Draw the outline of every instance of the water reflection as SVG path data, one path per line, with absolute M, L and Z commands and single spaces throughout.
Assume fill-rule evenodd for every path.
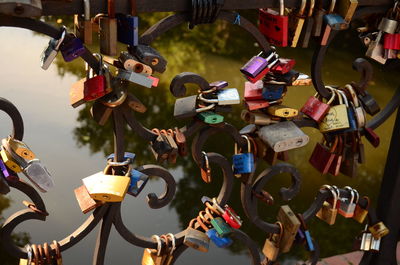
M 204 76 L 208 81 L 223 80 L 229 81 L 230 87 L 236 87 L 243 93 L 244 78 L 240 75 L 238 70 L 247 59 L 258 52 L 253 40 L 237 27 L 222 23 L 212 26 L 200 26 L 191 31 L 187 30 L 185 25 L 173 30 L 166 35 L 155 41 L 154 45 L 168 60 L 168 69 L 161 77 L 159 87 L 150 89 L 132 86 L 129 90 L 149 108 L 145 114 L 136 113 L 135 117 L 147 127 L 170 128 L 185 123 L 172 118 L 174 98 L 169 91 L 169 83 L 176 74 L 186 71 L 196 72 Z M 367 163 L 359 168 L 359 178 L 350 179 L 341 175 L 337 177 L 321 176 L 307 162 L 316 142 L 320 140 L 320 134 L 312 129 L 305 129 L 312 139 L 307 147 L 290 152 L 290 163 L 298 167 L 304 178 L 300 194 L 289 204 L 295 212 L 303 212 L 310 205 L 319 187 L 323 184 L 334 184 L 340 187 L 347 185 L 357 188 L 361 194 L 368 194 L 374 202 L 378 194 L 378 189 L 384 166 L 393 120 L 393 119 L 377 130 L 382 142 L 381 147 L 376 150 L 365 141 Z M 218 194 L 222 181 L 222 174 L 217 169 L 213 169 L 213 184 L 205 185 L 201 180 L 199 170 L 190 157 L 178 159 L 178 164 L 165 166 L 183 176 L 177 180 L 178 191 L 175 198 L 169 207 L 177 213 L 177 229 L 185 229 L 189 220 L 195 216 L 202 207 L 200 200 L 201 195 L 214 196 Z M 102 161 L 103 156 L 113 151 L 112 129 L 110 120 L 105 126 L 98 126 L 90 117 L 89 104 L 79 110 L 73 134 L 76 144 L 80 147 L 88 148 L 91 154 L 100 153 L 98 160 L 84 166 L 88 167 L 80 173 L 78 169 L 70 175 L 76 175 L 74 185 Z M 324 66 L 324 83 L 343 85 L 358 78 L 358 74 L 351 70 L 351 63 L 357 56 L 362 56 L 361 45 L 355 35 L 347 32 L 341 34 L 330 50 Z M 317 220 L 310 222 L 310 230 L 321 246 L 321 256 L 327 256 L 350 251 L 353 239 L 363 227 L 352 221 L 339 218 L 333 228 Z M 375 82 L 370 86 L 370 91 L 384 107 L 393 93 L 394 74 L 378 70 L 375 74 Z M 277 192 L 281 186 L 289 186 L 289 177 L 283 175 L 273 179 L 265 189 L 272 193 L 276 200 L 276 205 L 270 206 L 260 205 L 260 216 L 273 223 L 279 206 L 286 203 L 280 200 Z M 126 132 L 126 150 L 138 153 L 136 164 L 155 164 L 154 158 L 148 147 L 148 143 L 129 130 Z M 309 74 L 309 65 L 314 47 L 307 49 L 279 49 L 279 54 L 283 57 L 295 58 L 297 62 L 296 70 Z M 300 108 L 313 92 L 313 87 L 291 87 L 285 99 L 285 105 Z M 233 144 L 230 138 L 218 134 L 205 145 L 205 150 L 218 152 L 230 158 L 233 153 Z M 78 79 L 84 75 L 82 62 L 78 60 L 67 64 L 59 56 L 56 62 L 57 74 L 63 77 L 73 75 Z M 262 246 L 266 238 L 266 234 L 262 233 L 245 219 L 243 230 Z M 229 204 L 244 218 L 240 200 L 239 181 L 236 181 Z M 236 106 L 232 113 L 224 114 L 226 120 L 238 128 L 246 125 L 240 119 L 241 106 Z M 166 14 L 145 14 L 141 21 L 143 29 L 161 19 Z M 282 258 L 287 261 L 297 258 L 306 258 L 306 252 L 299 247 Z M 230 254 L 241 254 L 244 250 L 240 244 L 235 244 L 229 250 Z M 254 19 L 256 14 L 250 10 L 245 16 Z M 169 224 L 162 224 L 160 230 L 171 229 Z M 263 162 L 259 167 L 259 171 L 269 166 Z M 231 264 L 244 263 L 240 260 L 232 259 Z M 58 235 L 64 237 L 66 233 L 62 228 Z M 145 232 L 157 232 L 148 227 Z M 66 190 L 71 193 L 71 187 L 66 185 Z M 158 215 L 168 214 L 160 210 Z M 189 253 L 197 258 L 198 253 Z M 222 262 L 224 255 L 217 257 Z M 194 93 L 194 87 L 187 93 Z M 92 256 L 85 252 L 85 256 Z

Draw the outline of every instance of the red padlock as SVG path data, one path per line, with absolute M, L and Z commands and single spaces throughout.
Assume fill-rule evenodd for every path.
M 246 101 L 252 100 L 256 100 L 263 99 L 262 93 L 263 83 L 261 80 L 255 83 L 247 82 L 245 82 L 245 86 L 244 97 Z
M 319 123 L 325 116 L 329 110 L 330 109 L 330 105 L 333 101 L 335 97 L 335 93 L 332 93 L 332 97 L 330 99 L 327 103 L 322 102 L 318 97 L 318 93 L 317 92 L 314 96 L 310 97 L 300 111 Z
M 251 111 L 260 109 L 269 107 L 270 104 L 271 103 L 265 100 L 257 100 L 247 101 L 246 99 L 245 103 L 248 110 Z
M 225 205 L 225 210 L 222 216 L 226 223 L 235 229 L 239 229 L 241 227 L 242 223 L 241 217 L 237 215 L 232 208 L 227 205 Z
M 388 33 L 384 35 L 384 45 L 383 45 L 385 50 L 400 50 L 400 35 L 399 33 L 393 34 L 388 34 Z
M 292 70 L 296 62 L 294 59 L 291 59 L 279 58 L 279 62 L 273 67 L 271 68 L 271 72 L 275 73 L 273 74 L 278 74 L 283 75 L 287 73 L 291 70 Z
M 374 146 L 376 149 L 380 144 L 380 138 L 371 128 L 365 127 L 364 130 L 366 139 L 370 142 L 372 146 Z
M 92 101 L 104 96 L 108 93 L 112 91 L 111 84 L 111 75 L 107 67 L 103 63 L 102 56 L 98 54 L 93 54 L 99 58 L 100 66 L 100 70 L 98 76 L 93 76 L 93 70 L 91 67 L 89 71 L 87 68 L 87 79 L 84 83 L 84 101 Z
M 267 10 L 261 9 L 259 11 L 259 29 L 262 34 L 266 37 L 269 43 L 279 47 L 288 47 L 288 25 L 289 17 L 284 15 L 284 1 L 280 0 L 280 7 L 279 12 L 268 8 Z
M 338 143 L 338 137 L 336 136 L 334 141 L 329 148 L 323 144 L 319 143 L 318 142 L 309 160 L 310 164 L 319 171 L 323 174 L 329 173 L 328 172 L 329 168 L 330 168 L 335 157 L 335 153 Z

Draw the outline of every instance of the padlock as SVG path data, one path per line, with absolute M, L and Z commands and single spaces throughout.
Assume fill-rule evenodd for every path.
M 147 183 L 149 179 L 149 176 L 137 170 L 133 169 L 132 169 L 130 173 L 130 177 L 131 181 L 129 186 L 128 189 L 127 193 L 133 196 L 137 197 L 143 189 Z
M 351 107 L 352 102 L 349 103 L 348 99 L 346 95 L 343 91 L 339 90 L 336 90 L 338 97 L 340 97 L 342 98 L 347 110 L 348 119 L 349 127 L 343 132 L 352 132 L 357 130 L 357 123 L 355 114 L 355 110 L 354 103 Z
M 136 155 L 135 153 L 128 152 L 124 152 L 124 161 L 127 161 L 127 163 L 131 164 L 135 161 Z M 113 161 L 115 157 L 115 153 L 111 153 L 113 154 L 108 155 L 106 159 L 108 161 L 106 162 L 110 162 Z
M 369 251 L 371 250 L 372 238 L 373 240 L 372 234 L 367 232 L 367 226 L 365 230 L 365 231 L 362 232 L 362 236 L 360 250 L 365 251 Z
M 235 214 L 237 213 L 230 207 L 231 206 L 225 205 L 223 210 L 224 210 L 222 217 L 228 225 L 235 229 L 239 229 L 242 225 L 242 221 L 239 215 Z M 213 203 L 218 205 L 215 198 L 213 200 L 215 199 L 215 203 Z
M 211 183 L 212 179 L 211 170 L 207 153 L 203 151 L 202 150 L 202 155 L 204 159 L 204 167 L 202 166 L 200 167 L 201 175 L 202 180 L 206 183 Z
M 117 23 L 117 40 L 122 43 L 132 46 L 137 46 L 138 44 L 139 37 L 138 32 L 138 27 L 139 21 L 138 17 L 133 15 L 118 14 L 116 15 Z
M 337 13 L 344 18 L 344 20 L 348 23 L 350 23 L 353 17 L 358 5 L 358 0 L 339 0 L 336 7 L 337 9 Z
M 258 130 L 258 135 L 262 141 L 267 144 L 276 152 L 281 152 L 305 146 L 309 141 L 309 137 L 299 128 L 291 121 L 286 121 L 284 122 L 278 122 L 280 123 L 264 126 Z
M 235 143 L 235 156 L 234 154 L 232 158 L 233 164 L 233 171 L 235 175 L 247 174 L 251 173 L 255 170 L 254 165 L 254 157 L 252 152 L 251 154 L 251 144 L 249 140 L 248 136 L 242 135 L 242 137 L 246 139 L 247 143 L 247 152 L 245 153 L 239 153 L 237 143 Z
M 368 229 L 371 233 L 372 235 L 375 239 L 379 239 L 389 234 L 389 230 L 385 225 L 383 222 L 379 222 L 373 225 L 368 227 Z
M 276 260 L 277 258 L 280 250 L 279 248 L 284 231 L 284 227 L 283 226 L 280 222 L 276 222 L 279 226 L 280 227 L 280 231 L 278 235 L 272 234 L 266 240 L 262 251 L 265 256 L 269 262 L 277 261 Z
M 355 91 L 352 86 L 348 84 L 348 85 L 345 86 L 345 88 L 348 92 L 351 98 L 352 104 L 350 104 L 352 107 L 355 118 L 357 123 L 356 128 L 362 128 L 365 126 L 366 122 L 366 116 L 364 108 L 360 105 L 357 95 Z
M 7 144 L 11 151 L 22 158 L 29 161 L 36 158 L 36 156 L 30 148 L 25 143 L 10 136 L 6 138 Z
M 320 0 L 316 2 L 318 5 L 314 13 L 314 22 L 312 30 L 312 36 L 317 37 L 318 37 L 321 35 L 323 23 L 323 18 L 326 13 L 326 11 L 323 7 L 323 1 Z
M 188 246 L 202 252 L 208 252 L 209 245 L 210 241 L 210 239 L 205 233 L 195 229 L 194 226 L 195 226 L 196 218 L 195 218 L 190 221 L 189 225 L 186 229 L 183 243 L 187 246 Z
M 89 194 L 85 185 L 83 185 L 74 190 L 75 196 L 77 200 L 82 212 L 85 214 L 89 212 L 102 205 L 103 203 L 99 201 L 94 200 Z
M 303 48 L 307 48 L 309 44 L 309 42 L 311 38 L 314 21 L 315 20 L 313 14 L 314 14 L 315 0 L 311 0 L 308 7 L 308 12 L 306 16 L 301 35 L 300 36 L 300 41 L 299 39 L 300 44 L 299 46 Z
M 292 70 L 296 63 L 297 62 L 293 59 L 291 59 L 279 58 L 279 60 L 277 64 L 271 68 L 271 72 L 275 74 L 282 75 L 286 74 L 291 70 Z
M 94 77 L 92 68 L 89 69 L 88 77 L 84 83 L 83 100 L 87 102 L 87 101 L 91 101 L 95 100 L 104 96 L 112 91 L 111 82 L 111 78 L 110 73 L 108 69 L 103 63 L 102 56 L 98 54 L 93 54 L 100 58 L 99 63 L 100 61 L 99 74 Z
M 331 175 L 336 176 L 339 174 L 342 162 L 343 162 L 343 155 L 345 147 L 344 138 L 342 135 L 338 135 L 338 143 L 336 148 L 333 152 L 333 159 L 328 171 Z
M 320 131 L 324 133 L 339 130 L 345 129 L 349 128 L 349 121 L 348 117 L 347 108 L 345 104 L 343 104 L 343 100 L 342 96 L 338 96 L 339 102 L 340 103 L 336 105 L 331 107 L 324 118 L 323 119 L 319 126 Z M 336 93 L 334 89 L 331 87 L 327 87 L 334 93 Z
M 385 54 L 384 53 L 384 58 L 389 59 L 397 59 L 397 55 L 399 50 L 400 50 L 400 35 L 399 33 L 391 34 L 388 33 L 384 35 L 384 39 L 383 46 Z
M 167 158 L 169 163 L 176 163 L 177 158 L 178 154 L 178 147 L 173 137 L 173 131 L 171 130 L 165 131 L 167 130 L 161 130 L 160 133 L 165 136 L 168 143 L 171 148 L 169 152 L 168 151 L 168 156 Z
M 304 219 L 302 214 L 297 214 L 298 220 L 300 221 L 301 225 L 301 226 L 298 230 L 296 235 L 295 240 L 300 242 L 301 243 L 305 242 L 307 247 L 307 250 L 311 252 L 315 251 L 314 243 L 313 242 L 310 232 L 307 227 L 307 225 Z
M 145 247 L 142 259 L 142 265 L 163 265 L 164 260 L 166 259 L 166 255 L 165 254 L 161 254 L 162 248 L 162 242 L 159 236 L 155 235 L 153 235 L 152 238 L 152 240 L 156 240 L 157 244 L 157 250 L 150 249 Z
M 334 10 L 336 5 L 336 0 L 331 0 L 330 4 L 329 9 L 325 15 L 323 17 L 323 21 L 325 25 L 325 29 L 322 33 L 321 41 L 321 45 L 323 46 L 327 45 L 327 42 L 331 33 L 332 29 L 337 30 L 341 30 L 346 29 L 348 28 L 348 24 L 344 19 L 344 18 L 337 14 L 334 14 Z
M 58 242 L 54 240 L 51 246 L 51 248 L 55 250 L 55 253 L 54 258 L 57 265 L 63 265 L 61 252 L 60 250 L 60 246 Z
M 248 81 L 245 82 L 244 98 L 246 101 L 261 100 L 263 99 L 262 91 L 263 89 L 263 82 L 260 80 L 255 83 L 252 83 Z
M 117 20 L 115 17 L 115 4 L 114 0 L 107 0 L 107 16 L 101 16 L 99 20 L 100 49 L 100 53 L 110 56 L 117 56 Z
M 365 208 L 360 206 L 361 205 L 357 204 L 354 212 L 353 219 L 359 223 L 363 223 L 368 215 L 369 199 L 369 198 L 365 196 L 362 198 L 367 200 L 367 204 Z
M 216 124 L 221 123 L 224 121 L 224 117 L 220 115 L 210 111 L 205 111 L 207 112 L 202 112 L 198 114 L 197 115 L 198 118 L 205 123 L 210 124 Z
M 298 110 L 284 105 L 272 105 L 266 109 L 268 114 L 269 114 L 276 117 L 285 118 L 293 118 L 297 116 L 298 114 Z
M 186 136 L 185 135 L 179 128 L 175 127 L 174 130 L 174 136 L 175 141 L 178 146 L 178 152 L 180 156 L 186 156 L 188 153 L 186 140 Z
M 130 82 L 146 87 L 151 88 L 154 82 L 155 81 L 144 74 L 140 74 L 130 71 L 123 69 L 118 69 L 118 71 L 117 78 L 129 81 Z
M 273 79 L 270 81 L 267 79 L 272 76 L 270 75 L 263 79 L 266 79 L 266 83 L 274 84 L 279 84 L 287 86 L 291 86 L 295 84 L 300 75 L 301 74 L 297 71 L 293 69 L 290 70 L 290 71 L 282 75 L 273 75 Z
M 206 234 L 211 241 L 218 247 L 220 248 L 224 248 L 229 246 L 234 242 L 229 237 L 225 236 L 220 236 L 215 228 L 213 228 L 211 229 L 206 226 L 200 216 L 197 217 L 197 222 L 200 226 L 206 233 Z
M 328 172 L 331 166 L 335 156 L 335 152 L 337 148 L 339 139 L 336 135 L 334 140 L 330 145 L 330 147 L 325 146 L 323 143 L 317 143 L 309 160 L 309 163 L 315 168 L 323 174 L 329 173 Z
M 377 238 L 372 237 L 371 245 L 370 247 L 370 251 L 377 252 L 381 251 L 380 250 L 381 238 L 375 239 Z
M 283 13 L 285 12 L 284 4 L 284 0 L 279 1 L 280 6 L 279 8 L 279 12 L 269 8 L 265 9 L 259 9 L 259 28 L 260 32 L 264 35 L 270 44 L 280 47 L 287 47 L 288 43 L 288 25 L 289 17 Z
M 221 237 L 225 237 L 231 234 L 233 231 L 232 227 L 227 224 L 223 218 L 219 216 L 215 217 L 213 215 L 211 212 L 210 208 L 206 208 L 206 212 L 210 219 L 210 222 L 212 226 L 216 231 L 218 236 Z M 217 211 L 214 212 L 217 213 Z
M 66 32 L 66 28 L 64 27 L 60 37 L 59 39 L 51 39 L 48 44 L 48 45 L 41 55 L 41 68 L 45 70 L 47 70 L 52 63 L 56 57 L 65 38 Z
M 217 91 L 217 99 L 208 99 L 204 97 L 202 93 L 200 93 L 199 98 L 202 101 L 208 103 L 222 105 L 229 105 L 240 104 L 240 97 L 238 92 L 236 88 L 229 88 L 231 89 L 226 89 Z
M 6 151 L 4 147 L 1 147 L 1 151 L 0 152 L 1 158 L 5 165 L 12 170 L 17 173 L 22 172 L 22 168 L 13 160 L 10 154 Z
M 139 44 L 139 45 L 131 47 L 129 47 L 133 49 L 129 52 L 133 55 L 140 61 L 145 64 L 149 66 L 155 71 L 161 73 L 165 72 L 166 68 L 167 62 L 164 58 L 160 53 L 150 46 L 141 44 Z
M 334 189 L 330 186 L 326 185 L 323 185 L 323 188 L 327 189 L 332 193 L 333 199 L 333 204 L 328 203 L 330 202 L 324 201 L 322 208 L 317 212 L 316 216 L 320 219 L 326 222 L 327 224 L 332 225 L 335 223 L 336 218 L 337 214 L 337 210 L 336 206 L 338 199 L 338 195 Z
M 40 17 L 42 14 L 42 4 L 40 0 L 22 0 L 14 1 L 6 0 L 2 0 L 0 3 L 0 9 L 2 14 L 7 15 L 13 16 L 28 17 Z
M 196 116 L 197 114 L 201 112 L 210 110 L 215 107 L 215 103 L 208 106 L 201 108 L 197 108 L 197 95 L 193 95 L 188 97 L 180 98 L 175 101 L 174 112 L 174 117 L 178 119 L 182 119 L 189 118 Z
M 300 7 L 297 13 L 298 14 L 292 14 L 289 18 L 289 33 L 291 40 L 291 45 L 290 45 L 292 48 L 297 47 L 298 42 L 304 25 L 305 19 L 305 15 L 304 15 L 306 7 L 307 2 L 306 0 L 302 0 L 301 3 Z M 293 13 L 295 12 L 294 10 Z
M 87 45 L 91 45 L 92 43 L 92 25 L 90 11 L 90 0 L 83 0 L 84 11 L 83 18 L 81 14 L 75 14 L 74 17 L 74 27 L 75 35 L 79 38 Z
M 265 84 L 262 90 L 262 97 L 266 100 L 271 101 L 275 101 L 280 99 L 284 96 L 283 95 L 285 89 L 285 85 L 269 84 Z
M 245 100 L 245 105 L 248 110 L 251 111 L 257 110 L 264 109 L 270 106 L 270 102 L 269 102 L 265 100 L 247 100 L 246 102 Z
M 276 55 L 276 54 L 273 50 L 269 55 L 265 56 L 264 52 L 261 52 L 256 56 L 253 57 L 239 70 L 247 77 L 255 78 L 266 69 Z
M 70 38 L 66 41 L 63 41 L 60 47 L 61 52 L 65 62 L 69 62 L 74 60 L 78 58 L 83 55 L 86 51 L 86 50 L 81 40 L 74 35 L 72 33 Z
M 312 85 L 312 81 L 311 77 L 305 74 L 301 73 L 300 72 L 296 80 L 292 82 L 291 86 L 310 86 Z
M 357 176 L 358 166 L 359 156 L 358 147 L 356 142 L 354 137 L 347 145 L 345 145 L 344 154 L 345 159 L 343 161 L 341 165 L 340 172 L 345 175 L 351 177 L 355 177 Z M 351 134 L 351 139 L 355 136 Z
M 289 252 L 293 243 L 298 230 L 299 230 L 301 223 L 293 212 L 288 205 L 284 205 L 280 207 L 277 217 L 277 220 L 282 223 L 283 227 L 283 234 L 281 238 L 279 248 L 281 253 L 285 253 Z
M 268 125 L 276 123 L 279 123 L 279 120 L 277 120 L 273 119 L 270 115 L 265 114 L 256 112 L 250 112 L 246 110 L 243 110 L 241 114 L 241 119 L 248 123 L 264 126 L 262 125 Z
M 0 166 L 2 169 L 0 172 L 0 194 L 6 195 L 7 194 L 11 191 L 7 181 L 7 177 L 6 176 L 3 172 L 5 172 L 9 175 L 8 171 L 3 163 L 0 158 L 0 164 L 3 164 Z M 4 167 L 5 170 L 3 170 Z
M 348 186 L 346 186 L 345 189 L 349 191 L 351 195 L 351 198 L 341 198 L 340 203 L 340 205 L 338 209 L 338 213 L 346 218 L 352 218 L 354 215 L 354 213 L 358 199 L 359 196 L 357 191 Z
M 124 198 L 129 186 L 130 182 L 130 168 L 126 170 L 125 176 L 115 175 L 110 175 L 112 167 L 108 164 L 103 171 L 82 179 L 83 183 L 86 187 L 91 197 L 96 200 L 106 202 L 121 202 Z
M 324 117 L 329 110 L 332 103 L 335 98 L 336 93 L 332 93 L 332 95 L 330 99 L 329 99 L 327 103 L 322 102 L 318 97 L 318 93 L 317 92 L 314 96 L 310 97 L 300 111 L 319 123 Z
M 159 130 L 157 129 L 153 129 L 153 133 L 154 132 L 158 135 L 156 139 L 151 142 L 151 144 L 150 148 L 158 163 L 161 163 L 168 159 L 170 153 L 172 152 L 173 148 L 171 145 L 170 141 L 168 140 L 167 135 L 161 134 Z

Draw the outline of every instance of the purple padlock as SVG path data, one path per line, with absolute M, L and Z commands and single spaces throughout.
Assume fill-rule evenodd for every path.
M 19 179 L 17 175 L 18 174 L 13 174 L 9 172 L 13 172 L 12 171 L 8 169 L 2 160 L 0 158 L 0 169 L 2 174 L 7 181 L 11 181 L 13 182 L 18 180 Z
M 240 70 L 243 74 L 252 78 L 254 78 L 266 68 L 268 67 L 269 63 L 273 58 L 276 54 L 277 53 L 273 52 L 266 58 L 262 57 L 263 53 L 264 52 L 260 52 L 257 56 L 252 57 Z
M 295 241 L 300 244 L 304 243 L 306 239 L 306 236 L 304 232 L 300 229 L 299 228 L 295 237 Z
M 85 48 L 82 42 L 79 38 L 74 37 L 68 41 L 64 41 L 60 49 L 64 59 L 67 63 L 79 57 L 85 53 Z

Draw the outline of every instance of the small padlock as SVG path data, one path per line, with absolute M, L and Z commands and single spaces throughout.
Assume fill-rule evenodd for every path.
M 253 172 L 254 170 L 254 156 L 252 152 L 251 154 L 251 144 L 249 140 L 248 136 L 243 135 L 242 137 L 246 139 L 247 143 L 247 152 L 245 153 L 239 153 L 237 143 L 235 143 L 235 154 L 232 159 L 233 161 L 233 170 L 235 175 L 248 174 Z
M 159 130 L 157 129 L 153 129 L 152 131 L 156 133 L 159 136 L 151 142 L 149 143 L 151 144 L 150 148 L 156 159 L 158 163 L 161 163 L 168 159 L 170 153 L 172 152 L 173 148 L 170 142 L 165 134 L 161 134 Z
M 154 80 L 150 78 L 144 74 L 141 74 L 123 69 L 118 69 L 118 71 L 117 78 L 129 81 L 130 82 L 146 87 L 150 88 L 153 86 Z
M 377 252 L 381 251 L 380 250 L 381 238 L 375 239 L 377 238 L 372 237 L 371 245 L 370 247 L 370 251 Z
M 83 100 L 87 102 L 88 101 L 92 101 L 102 97 L 111 92 L 112 90 L 110 82 L 111 82 L 110 78 L 111 78 L 109 71 L 104 69 L 102 57 L 100 54 L 93 54 L 100 58 L 99 63 L 100 61 L 99 74 L 93 77 L 93 70 L 94 69 L 90 68 L 87 79 L 84 83 L 83 96 Z M 108 75 L 108 78 L 105 76 Z
M 218 124 L 223 122 L 224 120 L 224 116 L 217 114 L 214 112 L 209 111 L 205 111 L 198 114 L 197 115 L 198 118 L 205 123 L 210 124 Z
M 251 111 L 257 110 L 264 109 L 270 106 L 270 102 L 269 102 L 265 100 L 253 100 L 249 101 L 249 100 L 245 102 L 245 105 L 248 110 Z
M 335 152 L 338 146 L 339 139 L 336 135 L 335 138 L 333 142 L 331 142 L 329 147 L 328 147 L 322 143 L 317 143 L 309 160 L 309 163 L 315 168 L 323 174 L 329 173 L 328 172 L 331 166 L 335 156 Z
M 319 125 L 319 127 L 320 131 L 324 133 L 339 130 L 346 129 L 350 126 L 348 117 L 347 108 L 345 104 L 343 104 L 343 100 L 342 95 L 338 96 L 339 102 L 339 104 L 331 107 L 322 121 Z M 334 88 L 330 87 L 327 87 L 333 92 L 331 93 L 336 93 Z
M 91 197 L 96 200 L 106 202 L 121 202 L 124 198 L 129 186 L 130 182 L 130 167 L 126 170 L 126 174 L 124 176 L 116 175 L 110 175 L 112 167 L 108 164 L 104 170 L 95 174 L 85 178 L 82 180 L 88 191 Z
M 240 104 L 240 97 L 238 92 L 236 88 L 229 88 L 231 89 L 226 89 L 217 91 L 217 99 L 208 99 L 204 97 L 202 93 L 199 95 L 199 99 L 204 102 L 214 104 L 223 105 L 221 106 L 228 105 Z
M 318 93 L 317 92 L 314 96 L 310 97 L 300 111 L 319 123 L 322 120 L 329 110 L 331 106 L 330 105 L 333 101 L 335 98 L 336 93 L 332 93 L 332 95 L 330 99 L 329 99 L 327 103 L 322 102 L 318 97 Z
M 94 200 L 89 194 L 85 185 L 83 185 L 74 190 L 75 196 L 77 200 L 82 212 L 85 214 L 89 212 L 102 205 L 103 203 L 99 201 Z
M 284 15 L 285 8 L 284 7 L 284 1 L 280 0 L 279 3 L 280 5 L 279 12 L 269 8 L 265 9 L 259 9 L 259 29 L 262 34 L 267 38 L 268 42 L 279 47 L 287 47 L 288 43 L 288 25 L 289 17 Z
M 286 74 L 291 70 L 292 70 L 296 63 L 297 62 L 293 59 L 291 59 L 279 58 L 279 60 L 277 64 L 271 68 L 271 72 L 275 74 L 282 75 Z
M 299 128 L 291 121 L 286 121 L 270 125 L 264 126 L 258 131 L 258 136 L 276 152 L 281 152 L 305 146 L 309 141 L 309 137 Z
M 50 40 L 48 45 L 41 55 L 41 67 L 42 69 L 47 70 L 52 63 L 56 57 L 65 38 L 66 32 L 66 28 L 64 27 L 62 31 L 61 35 L 59 39 L 52 39 Z
M 279 120 L 277 120 L 272 117 L 269 115 L 261 113 L 255 112 L 250 112 L 246 110 L 243 110 L 241 114 L 241 119 L 248 123 L 262 126 L 267 125 L 278 123 L 281 121 Z
M 362 224 L 365 220 L 368 215 L 368 209 L 370 202 L 369 198 L 365 196 L 362 198 L 365 200 L 367 200 L 367 204 L 365 208 L 361 207 L 358 202 L 357 204 L 354 212 L 353 219 L 358 222 Z
M 74 60 L 78 58 L 83 55 L 86 51 L 86 50 L 81 40 L 75 36 L 76 35 L 71 34 L 71 38 L 68 39 L 68 41 L 63 41 L 61 47 L 60 45 L 60 50 L 64 59 L 65 62 L 69 62 Z
M 338 96 L 342 98 L 347 110 L 348 119 L 349 127 L 342 132 L 352 132 L 357 130 L 357 123 L 355 115 L 355 109 L 354 104 L 352 107 L 350 104 L 345 93 L 344 92 L 340 90 L 336 90 L 336 91 L 338 94 Z
M 247 101 L 259 100 L 263 99 L 262 91 L 263 87 L 263 82 L 260 80 L 255 83 L 254 83 L 247 81 L 245 83 L 244 95 L 244 99 Z
M 269 63 L 273 59 L 276 54 L 275 52 L 272 52 L 267 56 L 264 55 L 264 52 L 260 52 L 257 56 L 252 57 L 240 70 L 246 77 L 256 78 L 259 74 L 267 68 Z
M 271 234 L 269 238 L 266 240 L 262 251 L 265 256 L 269 262 L 277 261 L 275 260 L 277 259 L 279 252 L 279 248 L 284 231 L 283 224 L 279 222 L 275 222 L 280 226 L 280 231 L 278 235 Z
M 354 105 L 353 110 L 354 108 L 354 115 L 356 119 L 357 123 L 357 127 L 360 128 L 364 127 L 366 122 L 366 116 L 364 108 L 361 105 L 358 99 L 356 92 L 351 85 L 349 85 L 349 84 L 345 86 L 345 88 L 348 92 L 351 97 L 351 100 Z
M 194 226 L 195 226 L 196 218 L 195 218 L 190 221 L 189 225 L 186 229 L 183 243 L 187 246 L 188 246 L 202 252 L 208 252 L 209 247 L 210 239 L 205 233 L 195 229 Z
M 200 216 L 197 217 L 197 222 L 200 226 L 206 233 L 206 234 L 211 241 L 218 247 L 221 248 L 225 248 L 229 246 L 233 243 L 232 239 L 226 236 L 220 236 L 215 228 L 210 229 L 204 224 Z
M 326 222 L 327 224 L 332 225 L 335 223 L 337 214 L 337 210 L 336 206 L 338 199 L 338 195 L 334 189 L 331 186 L 327 185 L 323 185 L 323 189 L 327 189 L 332 193 L 333 199 L 333 204 L 328 203 L 330 202 L 324 201 L 322 208 L 317 212 L 316 216 L 320 219 Z
M 368 229 L 371 233 L 372 235 L 375 239 L 379 239 L 389 234 L 389 230 L 385 225 L 383 222 L 379 222 L 373 225 L 368 227 Z
M 346 218 L 351 218 L 354 216 L 354 212 L 357 204 L 359 195 L 357 191 L 348 186 L 344 187 L 344 188 L 350 192 L 351 196 L 351 198 L 341 198 L 341 200 L 340 205 L 337 212 Z
M 193 117 L 197 115 L 197 113 L 210 110 L 215 107 L 215 103 L 202 108 L 197 108 L 197 95 L 193 95 L 188 97 L 180 98 L 175 101 L 174 112 L 174 117 L 178 119 L 182 119 L 189 118 Z
M 367 227 L 368 227 L 367 225 L 365 229 L 362 233 L 362 236 L 360 250 L 365 251 L 369 251 L 371 250 L 372 238 L 373 240 L 372 234 L 367 232 Z
M 177 158 L 178 154 L 178 147 L 173 137 L 173 131 L 171 130 L 161 130 L 160 133 L 165 136 L 168 143 L 171 148 L 169 152 L 168 151 L 168 156 L 167 158 L 169 163 L 176 163 Z
M 272 105 L 266 109 L 268 114 L 269 114 L 276 117 L 285 118 L 293 118 L 297 116 L 298 114 L 298 110 L 284 105 Z
M 347 23 L 350 23 L 353 17 L 358 5 L 358 0 L 340 0 L 337 4 L 337 10 L 338 14 L 342 16 Z
M 281 253 L 285 253 L 289 252 L 291 248 L 297 233 L 300 227 L 301 223 L 293 212 L 288 205 L 284 205 L 280 207 L 277 217 L 277 220 L 281 222 L 283 226 L 283 234 L 281 238 L 279 248 Z
M 210 222 L 213 227 L 216 231 L 219 237 L 225 237 L 231 234 L 233 231 L 232 227 L 227 224 L 223 218 L 219 216 L 215 217 L 213 215 L 211 212 L 210 208 L 206 208 L 206 212 L 210 219 Z M 216 211 L 214 213 L 220 214 Z
M 150 249 L 145 247 L 142 259 L 142 265 L 162 265 L 166 257 L 166 255 L 162 255 L 161 253 L 162 247 L 162 242 L 159 236 L 153 234 L 152 239 L 157 241 L 157 250 Z
M 137 170 L 133 169 L 132 169 L 130 173 L 130 177 L 131 181 L 129 186 L 128 189 L 127 193 L 133 196 L 137 197 L 143 189 L 147 183 L 149 179 L 149 176 Z

